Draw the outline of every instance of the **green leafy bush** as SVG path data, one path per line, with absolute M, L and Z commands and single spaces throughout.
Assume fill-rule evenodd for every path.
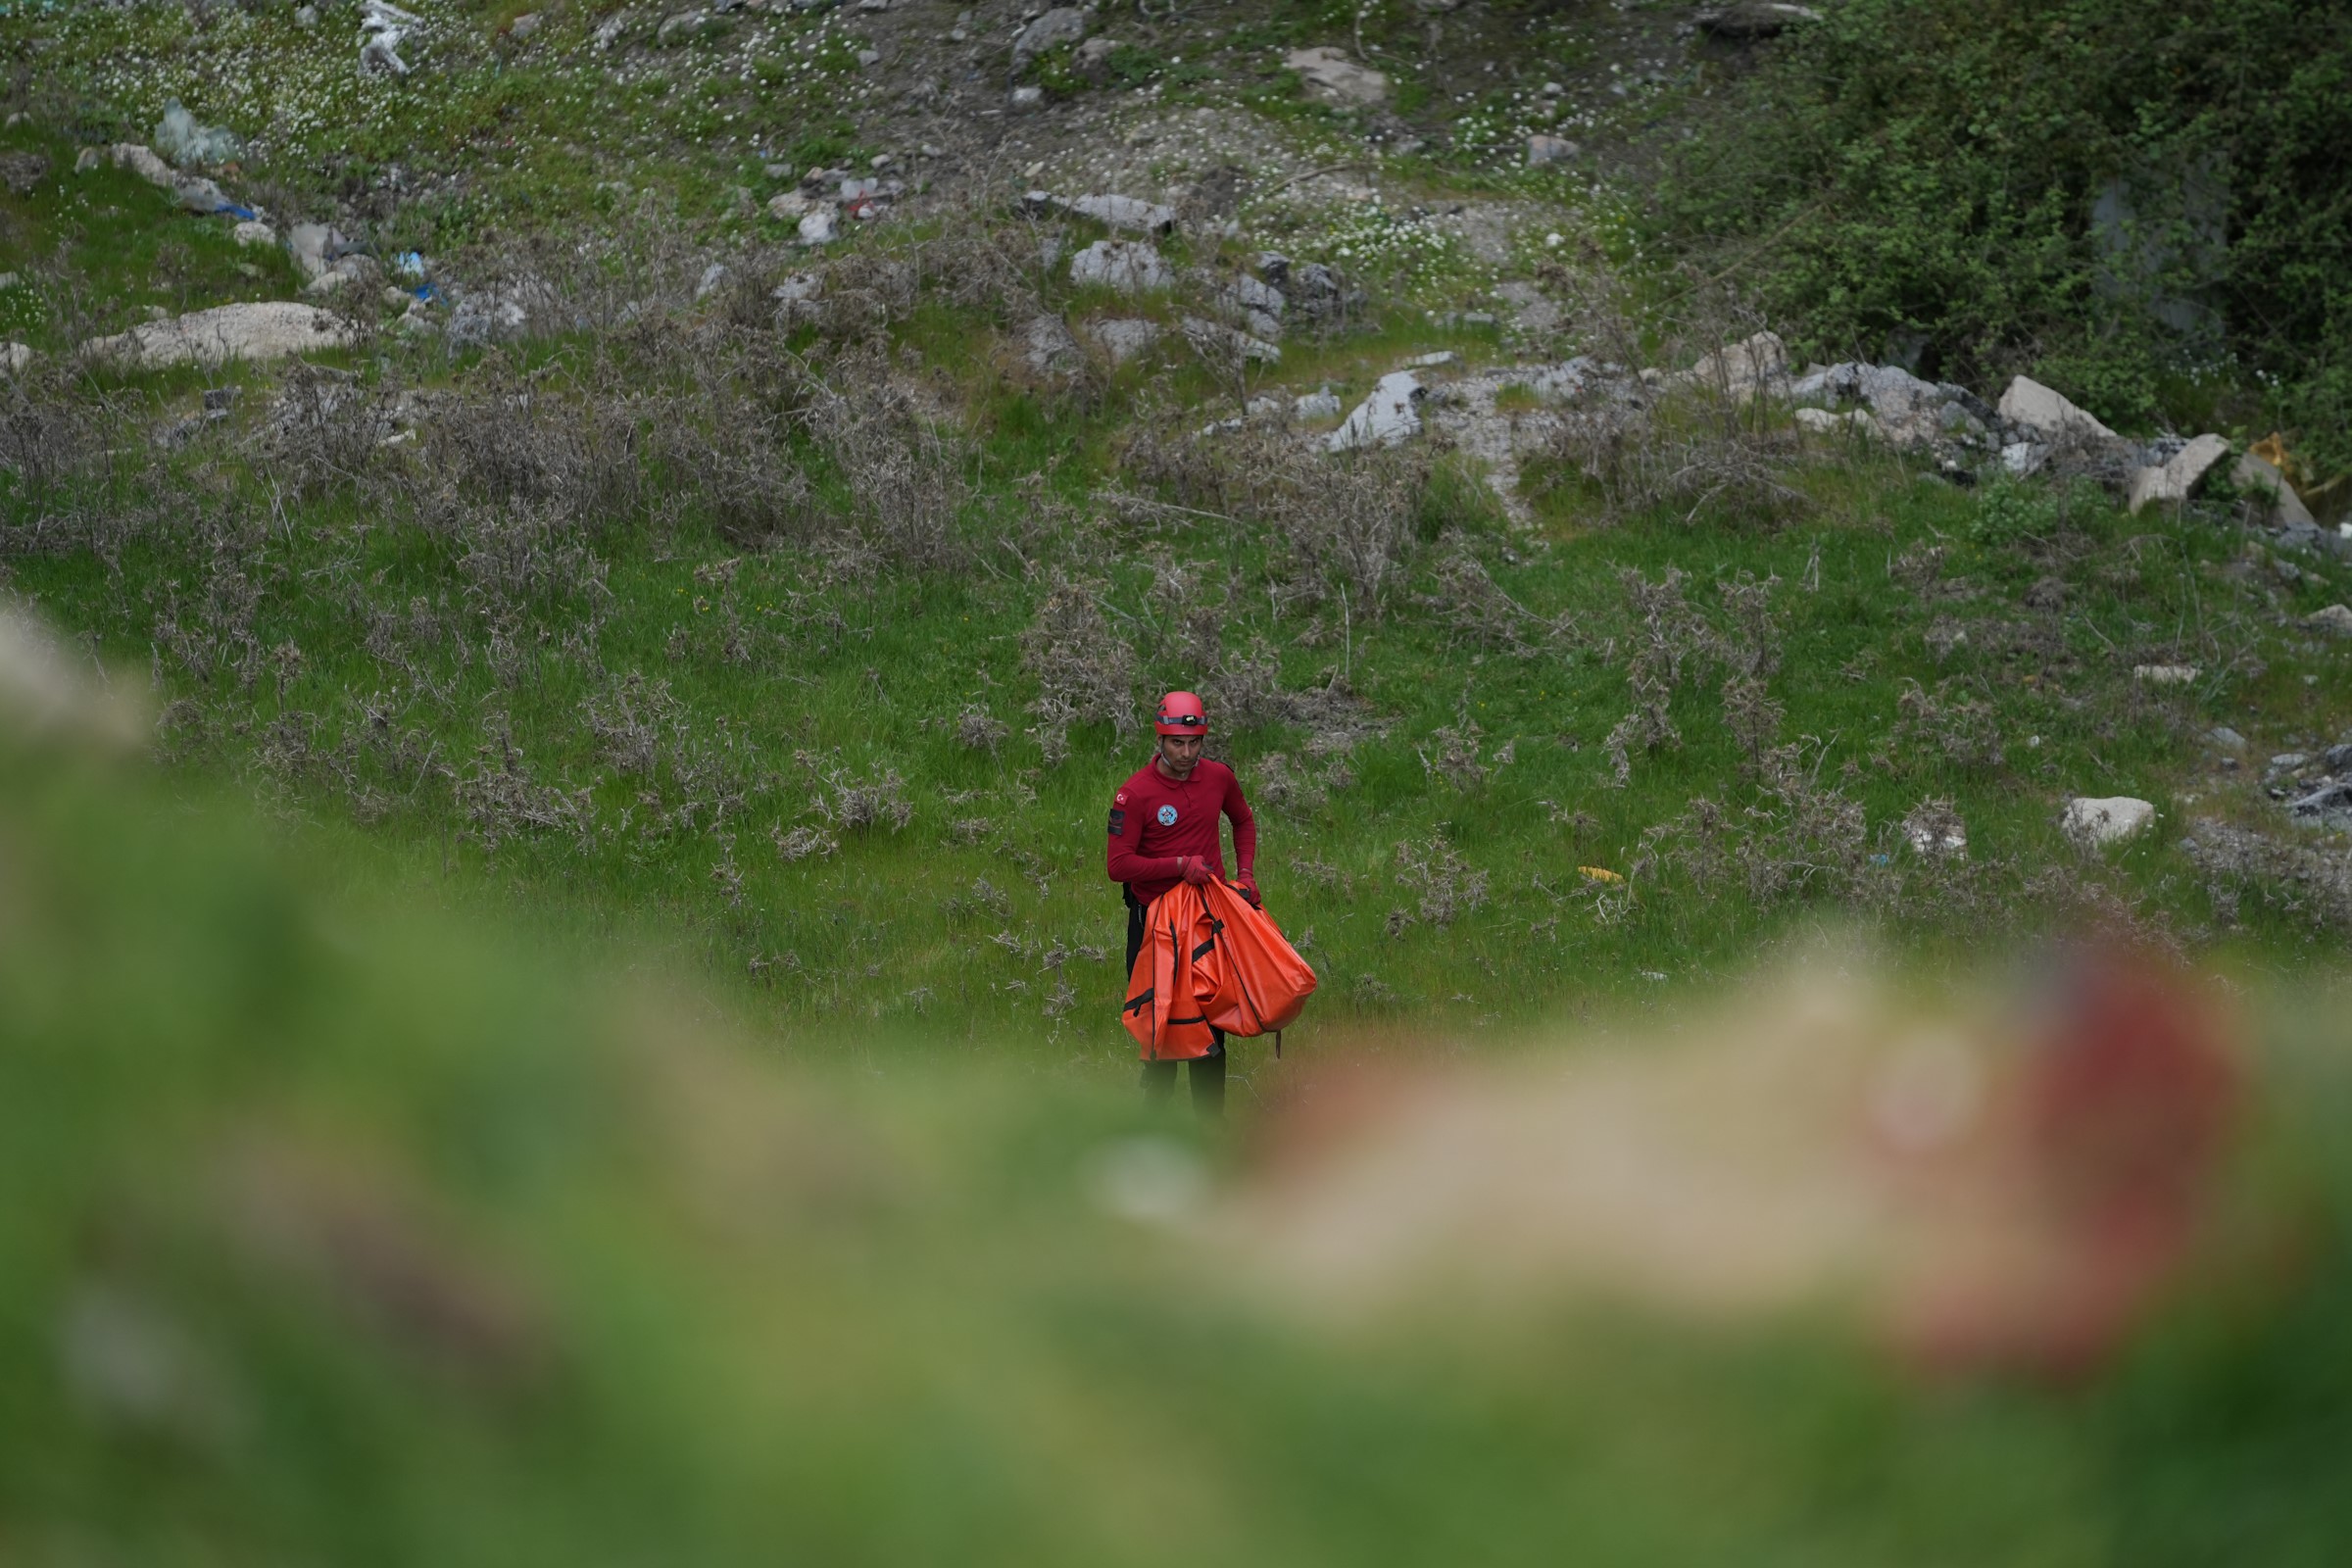
M 2183 376 L 2239 379 L 2322 467 L 2352 466 L 2352 10 L 2289 0 L 2196 0 L 2156 8 L 2135 0 L 1848 0 L 1800 31 L 1734 88 L 1726 115 L 1677 153 L 1659 211 L 1666 237 L 1701 270 L 1755 290 L 1815 353 L 1884 355 L 1891 345 L 1924 343 L 1929 371 L 1981 382 L 2031 369 L 2115 420 L 2145 420 L 2162 412 Z

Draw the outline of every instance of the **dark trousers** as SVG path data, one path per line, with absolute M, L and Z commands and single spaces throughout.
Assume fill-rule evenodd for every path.
M 1224 1110 L 1227 1058 L 1224 1032 L 1212 1027 L 1212 1048 L 1207 1055 L 1190 1059 L 1191 1095 L 1196 1111 L 1204 1118 L 1219 1118 Z M 1142 1070 L 1142 1085 L 1147 1102 L 1163 1102 L 1172 1096 L 1180 1063 L 1174 1060 L 1144 1062 Z M 1129 890 L 1123 889 L 1128 914 L 1125 973 L 1131 975 L 1146 936 L 1146 910 Z

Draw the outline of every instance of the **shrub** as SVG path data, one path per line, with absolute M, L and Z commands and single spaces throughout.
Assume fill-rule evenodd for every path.
M 2031 368 L 2113 419 L 2154 415 L 2167 377 L 2230 358 L 2274 386 L 2272 412 L 2297 425 L 2307 456 L 2326 467 L 2352 466 L 2352 11 L 2292 0 L 2196 0 L 2156 8 L 2135 0 L 1846 0 L 1740 83 L 1715 132 L 1679 149 L 1658 209 L 1669 235 L 1710 275 L 1737 270 L 1805 346 L 1829 358 L 1924 343 L 1924 372 L 1982 382 Z M 2122 199 L 2129 226 L 2095 224 L 2093 207 Z

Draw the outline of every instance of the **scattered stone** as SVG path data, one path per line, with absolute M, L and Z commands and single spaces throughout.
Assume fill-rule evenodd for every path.
M 294 21 L 298 26 L 307 30 L 315 28 L 318 21 L 318 14 L 316 5 L 303 5 L 294 12 Z
M 384 0 L 365 0 L 362 18 L 363 40 L 359 63 L 363 74 L 406 76 L 411 69 L 398 52 L 398 46 L 419 19 Z
M 1326 385 L 1314 393 L 1299 396 L 1294 401 L 1292 412 L 1294 419 L 1300 422 L 1319 422 L 1340 417 L 1344 408 L 1340 398 Z
M 2216 726 L 2205 734 L 2207 741 L 2219 749 L 2234 756 L 2243 756 L 2249 749 L 2249 743 L 2243 735 L 2229 726 Z
M 2109 798 L 2073 798 L 2066 802 L 2061 826 L 2068 838 L 2083 848 L 2095 848 L 2132 838 L 2152 824 L 2157 810 L 2151 802 L 2129 797 Z
M 282 301 L 225 305 L 135 327 L 122 334 L 90 340 L 81 347 L 84 355 L 145 368 L 192 362 L 212 368 L 233 361 L 260 361 L 346 346 L 353 340 L 351 328 L 328 312 L 306 304 Z
M 1876 437 L 1882 434 L 1881 428 L 1869 411 L 1860 409 L 1839 413 L 1820 408 L 1806 407 L 1797 409 L 1791 416 L 1798 427 L 1808 433 L 1820 435 L 1859 435 Z
M 1237 355 L 1245 361 L 1272 364 L 1280 362 L 1281 352 L 1278 346 L 1235 328 L 1196 317 L 1185 317 L 1182 322 L 1183 333 L 1196 351 L 1208 358 L 1223 358 Z
M 2134 471 L 2129 485 L 2129 510 L 2134 514 L 2150 504 L 2180 505 L 2187 501 L 2206 478 L 2229 455 L 2229 442 L 2219 435 L 2205 434 L 2193 439 L 2160 466 L 2143 466 Z
M 0 185 L 19 195 L 29 195 L 50 171 L 51 159 L 47 153 L 35 150 L 12 150 L 0 153 Z
M 1170 289 L 1175 275 L 1155 248 L 1147 242 L 1100 240 L 1078 252 L 1070 262 L 1070 277 L 1075 284 L 1099 284 L 1124 294 Z
M 655 43 L 659 47 L 665 47 L 721 31 L 727 24 L 721 16 L 710 11 L 701 9 L 674 14 L 662 22 L 656 31 Z
M 1035 86 L 1018 86 L 1011 90 L 1008 101 L 1010 109 L 1016 113 L 1026 113 L 1040 108 L 1043 103 L 1043 90 Z
M 2292 772 L 2304 766 L 2310 760 L 2307 754 L 2300 752 L 2291 752 L 2273 756 L 2266 766 L 2266 775 L 2274 777 Z
M 2316 526 L 2316 519 L 2278 467 L 2263 458 L 2249 452 L 2241 457 L 2230 474 L 2231 485 L 2241 493 L 2268 495 L 2272 500 L 2276 520 L 2282 526 Z
M 1969 845 L 1966 825 L 1957 814 L 1946 809 L 1926 809 L 1914 812 L 1902 825 L 1906 839 L 1915 854 L 1927 858 L 1964 858 Z
M 1699 29 L 1713 36 L 1740 43 L 1767 40 L 1778 36 L 1791 24 L 1820 22 L 1820 13 L 1806 6 L 1763 0 L 1743 0 L 1740 3 L 1703 12 L 1694 20 Z
M 2193 683 L 2202 672 L 2198 666 L 2176 664 L 2143 664 L 2134 666 L 2133 677 L 2144 684 L 2160 686 L 2187 685 Z
M 1113 318 L 1088 323 L 1083 330 L 1109 358 L 1114 366 L 1125 364 L 1154 345 L 1162 335 L 1163 329 L 1158 322 L 1138 318 Z
M 307 222 L 295 224 L 289 232 L 286 241 L 289 253 L 306 279 L 313 279 L 328 270 L 333 260 L 348 242 L 336 231 L 326 225 Z
M 694 298 L 698 304 L 725 286 L 731 275 L 731 270 L 724 262 L 714 262 L 708 266 L 699 278 Z
M 1015 38 L 1011 53 L 1011 73 L 1016 77 L 1026 71 L 1037 56 L 1053 48 L 1081 43 L 1089 30 L 1088 12 L 1072 7 L 1057 7 L 1047 11 L 1028 24 Z
M 881 52 L 870 47 L 858 50 L 855 58 L 860 69 L 870 69 L 880 63 L 883 58 Z
M 521 300 L 505 291 L 492 290 L 480 295 L 468 294 L 457 299 L 448 327 L 447 342 L 454 348 L 474 347 L 520 337 L 528 327 L 529 312 Z M 411 330 L 420 330 L 429 325 L 429 318 L 422 314 L 420 306 L 412 308 L 404 322 Z
M 1081 362 L 1080 347 L 1064 320 L 1058 315 L 1040 315 L 1032 319 L 1026 326 L 1026 362 L 1032 372 L 1043 375 L 1059 375 L 1075 370 Z
M 234 225 L 231 231 L 231 237 L 238 246 L 247 248 L 273 246 L 277 241 L 276 231 L 268 221 L 256 219 L 241 220 Z
M 800 243 L 805 246 L 815 247 L 830 243 L 837 237 L 836 217 L 831 208 L 822 208 L 808 213 L 800 220 L 797 230 Z
M 1108 85 L 1111 74 L 1111 58 L 1119 45 L 1108 37 L 1093 37 L 1080 44 L 1071 57 L 1073 73 L 1094 87 L 1099 88 Z
M 602 23 L 596 29 L 591 39 L 592 47 L 600 53 L 608 51 L 622 37 L 631 20 L 629 12 L 617 11 Z
M 1299 74 L 1312 96 L 1336 105 L 1367 107 L 1380 105 L 1388 98 L 1390 81 L 1384 74 L 1353 63 L 1341 49 L 1325 46 L 1294 51 L 1285 58 L 1284 66 Z
M 201 125 L 176 98 L 167 101 L 164 115 L 154 130 L 154 143 L 164 156 L 181 166 L 216 167 L 239 160 L 245 154 L 241 139 L 224 127 Z
M 1998 406 L 1998 416 L 2012 424 L 2022 426 L 2054 443 L 2078 443 L 2087 440 L 2119 445 L 2123 439 L 2095 417 L 2055 391 L 2019 374 L 2004 393 Z
M 532 12 L 517 16 L 510 23 L 507 30 L 511 36 L 519 41 L 526 41 L 536 34 L 544 23 L 541 13 Z
M 2325 608 L 2305 617 L 2303 623 L 2309 629 L 2343 638 L 2352 638 L 2352 607 L 2339 603 Z
M 32 362 L 36 356 L 35 351 L 25 344 L 11 341 L 0 343 L 0 371 L 12 375 L 21 374 Z
M 1784 342 L 1771 331 L 1761 331 L 1739 343 L 1701 358 L 1686 375 L 1687 383 L 1720 390 L 1743 404 L 1759 394 L 1786 391 L 1788 383 L 1788 358 Z
M 1069 198 L 1035 189 L 1024 196 L 1023 205 L 1033 212 L 1061 211 L 1096 220 L 1115 229 L 1163 237 L 1174 231 L 1178 216 L 1173 208 L 1122 195 L 1091 195 Z
M 810 198 L 796 190 L 781 193 L 771 198 L 766 205 L 767 214 L 778 221 L 796 223 L 812 210 L 813 203 Z
M 348 253 L 336 259 L 329 269 L 305 284 L 302 292 L 313 295 L 328 295 L 356 285 L 364 289 L 380 287 L 384 281 L 381 270 L 371 258 L 356 253 Z
M 2341 829 L 2352 829 L 2352 780 L 2332 780 L 2288 803 L 2289 814 L 2296 818 Z
M 1327 449 L 1336 452 L 1370 446 L 1396 445 L 1419 433 L 1422 423 L 1418 408 L 1428 392 L 1409 370 L 1396 370 L 1381 377 L 1373 393 L 1348 415 L 1342 426 L 1325 437 Z
M 1580 155 L 1581 149 L 1576 143 L 1554 135 L 1544 134 L 1532 134 L 1526 140 L 1526 161 L 1529 168 L 1547 167 L 1571 162 Z

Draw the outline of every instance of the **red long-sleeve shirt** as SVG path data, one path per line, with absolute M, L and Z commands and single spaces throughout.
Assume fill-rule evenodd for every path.
M 1225 874 L 1218 825 L 1219 812 L 1231 819 L 1239 869 L 1252 872 L 1256 844 L 1255 821 L 1233 772 L 1225 764 L 1202 759 L 1187 780 L 1177 781 L 1160 770 L 1156 759 L 1132 775 L 1115 793 L 1108 819 L 1107 873 L 1111 880 L 1128 884 L 1136 900 L 1147 904 L 1181 880 L 1180 858 L 1199 855 L 1221 876 Z

